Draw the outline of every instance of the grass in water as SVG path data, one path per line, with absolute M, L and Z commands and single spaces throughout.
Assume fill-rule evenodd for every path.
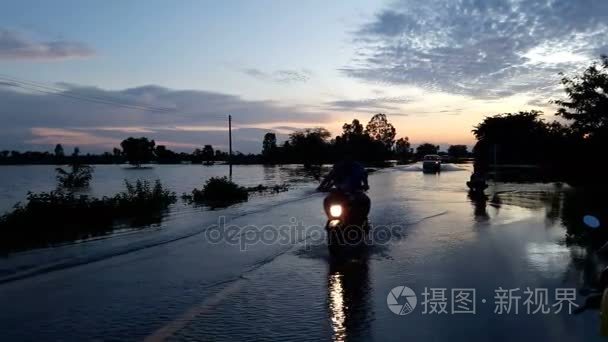
M 131 226 L 139 226 L 160 222 L 163 212 L 168 206 L 176 201 L 175 193 L 170 191 L 163 187 L 158 179 L 153 185 L 147 181 L 138 180 L 134 183 L 125 181 L 126 190 L 111 197 L 96 198 L 83 195 L 77 195 L 72 192 L 57 191 L 38 193 L 28 193 L 26 202 L 15 206 L 13 211 L 0 217 L 0 231 L 4 237 L 0 240 L 0 251 L 6 253 L 12 251 L 48 246 L 58 243 L 83 239 L 105 234 L 112 230 L 119 224 L 125 224 Z

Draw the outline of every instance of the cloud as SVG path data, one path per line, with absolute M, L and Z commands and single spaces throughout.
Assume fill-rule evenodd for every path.
M 215 149 L 228 150 L 228 144 L 227 129 L 216 131 L 176 132 L 170 129 L 159 130 L 145 134 L 125 134 L 120 131 L 100 131 L 93 129 L 63 128 L 34 127 L 30 129 L 31 137 L 25 141 L 26 146 L 39 150 L 44 149 L 51 150 L 57 143 L 61 143 L 64 147 L 79 146 L 83 152 L 100 151 L 109 151 L 115 147 L 119 147 L 122 140 L 129 136 L 146 136 L 155 140 L 156 145 L 164 145 L 171 149 L 189 152 L 206 144 L 212 144 Z M 265 133 L 274 130 L 270 129 L 235 128 L 233 132 L 233 146 L 235 151 L 241 151 L 245 153 L 257 152 L 261 150 L 262 139 Z M 279 142 L 286 137 L 277 133 Z
M 527 103 L 528 105 L 536 107 L 547 107 L 551 105 L 550 101 L 546 99 L 543 99 L 536 98 L 529 100 Z
M 263 134 L 285 124 L 313 126 L 329 122 L 333 119 L 326 114 L 275 102 L 246 100 L 238 96 L 214 92 L 194 90 L 177 90 L 154 86 L 145 86 L 121 90 L 110 90 L 74 85 L 58 84 L 66 89 L 58 94 L 97 99 L 136 106 L 131 108 L 79 100 L 74 98 L 36 92 L 8 86 L 0 88 L 0 119 L 3 124 L 0 128 L 0 150 L 29 148 L 34 149 L 47 148 L 57 143 L 69 145 L 89 146 L 92 151 L 102 151 L 112 147 L 128 136 L 146 136 L 181 150 L 190 150 L 187 146 L 210 144 L 221 146 L 227 145 L 227 117 L 230 113 L 233 118 L 235 148 L 245 152 L 259 152 L 261 146 L 250 141 L 262 141 Z M 165 111 L 150 111 L 142 108 L 169 108 Z
M 271 128 L 274 129 L 272 130 L 278 131 L 290 133 L 300 130 L 300 128 L 291 126 L 276 126 Z
M 559 0 L 538 1 L 526 0 L 486 0 L 482 1 L 466 0 L 451 1 L 435 0 L 402 0 L 394 3 L 379 13 L 369 22 L 356 31 L 355 36 L 358 52 L 349 65 L 340 70 L 348 76 L 374 83 L 415 85 L 429 90 L 465 95 L 477 98 L 501 98 L 520 93 L 548 94 L 559 81 L 558 72 L 575 70 L 586 65 L 585 61 L 595 57 L 608 45 L 608 25 L 605 19 L 608 14 L 608 0 L 587 0 L 583 1 Z
M 86 132 L 81 132 L 76 130 L 72 130 L 59 128 L 37 127 L 33 127 L 31 130 L 32 138 L 26 141 L 27 144 L 36 145 L 53 145 L 59 143 L 69 146 L 119 146 L 121 140 L 108 137 L 99 136 Z
M 295 70 L 284 69 L 271 72 L 266 72 L 259 69 L 253 68 L 248 68 L 240 70 L 240 71 L 245 74 L 254 78 L 265 81 L 269 81 L 279 83 L 292 83 L 307 82 L 312 75 L 312 71 L 307 69 Z
M 400 110 L 399 104 L 404 104 L 409 102 L 409 99 L 402 97 L 382 97 L 378 98 L 371 98 L 352 100 L 340 100 L 330 101 L 325 103 L 328 108 L 332 110 L 347 111 L 378 112 L 390 110 Z
M 24 34 L 20 32 L 4 29 L 0 29 L 0 60 L 61 60 L 75 58 L 85 58 L 93 56 L 96 52 L 84 43 L 63 40 L 43 41 L 36 41 Z

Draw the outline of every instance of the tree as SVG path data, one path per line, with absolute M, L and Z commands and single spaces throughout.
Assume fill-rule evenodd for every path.
M 212 146 L 213 145 L 204 145 L 201 155 L 204 162 L 212 162 L 214 159 L 214 150 Z
M 162 164 L 173 163 L 177 162 L 178 160 L 178 155 L 174 152 L 166 148 L 166 146 L 162 145 L 157 145 L 155 149 L 155 154 L 158 162 Z
M 67 171 L 62 168 L 56 168 L 57 175 L 56 178 L 58 182 L 58 189 L 66 189 L 70 190 L 76 188 L 80 188 L 88 186 L 92 177 L 93 170 L 94 170 L 92 166 L 79 164 L 76 160 L 70 164 L 71 171 Z
M 546 123 L 540 117 L 543 112 L 538 111 L 507 113 L 486 118 L 472 130 L 478 141 L 473 150 L 476 161 L 485 166 L 495 162 L 503 164 L 538 164 L 546 158 L 547 150 L 553 148 L 547 145 L 548 131 Z
M 596 134 L 600 131 L 606 132 L 608 128 L 608 56 L 602 55 L 599 62 L 595 62 L 590 66 L 580 75 L 573 77 L 564 76 L 561 81 L 568 98 L 568 100 L 561 100 L 553 101 L 560 107 L 555 115 L 557 115 L 573 121 L 571 128 L 581 136 L 592 135 Z
M 212 145 L 204 145 L 203 149 L 195 149 L 193 153 L 192 154 L 193 159 L 192 161 L 196 163 L 202 163 L 200 162 L 210 163 L 216 159 L 215 153 L 213 148 Z
M 121 142 L 121 147 L 126 158 L 129 163 L 135 165 L 136 167 L 140 167 L 142 163 L 148 162 L 154 158 L 154 154 L 155 140 L 149 140 L 145 137 L 137 138 L 129 137 Z
M 410 142 L 408 137 L 402 137 L 404 138 L 400 138 L 396 141 L 395 148 L 395 154 L 397 158 L 398 159 L 402 161 L 406 161 L 410 159 L 412 155 L 412 151 Z
M 391 151 L 394 144 L 396 134 L 396 130 L 392 124 L 388 122 L 385 114 L 379 113 L 371 118 L 367 125 L 365 129 L 365 133 L 369 135 L 374 140 L 382 142 L 387 151 Z
M 302 162 L 304 165 L 309 166 L 313 164 L 319 164 L 327 159 L 328 151 L 328 140 L 332 135 L 324 128 L 309 128 L 292 133 L 289 137 L 289 143 L 284 144 L 283 149 L 289 159 L 293 161 Z
M 429 143 L 424 143 L 419 145 L 416 149 L 416 154 L 417 158 L 421 159 L 424 155 L 433 154 L 437 154 L 439 150 L 439 146 Z
M 349 155 L 358 160 L 367 161 L 383 160 L 386 155 L 384 146 L 382 142 L 373 140 L 365 131 L 359 120 L 353 118 L 352 123 L 345 123 L 343 126 L 343 133 L 339 136 L 337 136 L 333 144 L 335 156 L 339 159 L 348 154 Z
M 55 147 L 54 152 L 56 157 L 59 158 L 63 158 L 64 156 L 64 150 L 61 144 L 57 144 Z
M 343 130 L 342 136 L 345 140 L 346 139 L 353 137 L 361 136 L 365 134 L 363 125 L 357 119 L 353 119 L 351 124 L 346 123 L 342 126 Z
M 91 166 L 82 164 L 79 157 L 80 151 L 79 147 L 75 147 L 72 156 L 70 164 L 70 171 L 67 171 L 62 168 L 56 168 L 57 173 L 56 178 L 58 182 L 58 188 L 61 190 L 65 189 L 70 190 L 77 188 L 87 187 L 92 179 L 93 169 Z M 57 146 L 55 150 L 57 151 Z
M 262 147 L 262 155 L 266 161 L 274 161 L 276 158 L 278 148 L 277 145 L 277 141 L 275 133 L 269 132 L 264 135 Z
M 466 158 L 469 155 L 468 148 L 466 145 L 450 145 L 447 152 L 450 157 L 458 159 L 462 158 Z
M 215 153 L 215 160 L 228 160 L 228 154 L 227 152 L 223 152 L 220 150 L 216 150 Z
M 121 150 L 117 148 L 113 148 L 113 152 L 112 152 L 114 157 L 117 158 L 121 157 L 122 156 L 122 152 Z

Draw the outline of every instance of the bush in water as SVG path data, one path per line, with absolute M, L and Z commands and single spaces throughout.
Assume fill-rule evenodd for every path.
M 106 197 L 98 198 L 57 191 L 46 193 L 28 193 L 26 204 L 17 204 L 13 211 L 0 217 L 0 231 L 3 237 L 0 241 L 0 252 L 6 252 L 46 246 L 62 242 L 78 240 L 105 234 L 114 228 L 115 223 L 125 223 L 134 226 L 159 222 L 162 211 L 177 200 L 174 193 L 164 188 L 158 179 L 153 187 L 148 181 L 138 181 L 134 184 L 125 181 L 126 191 L 119 193 L 112 197 Z
M 247 189 L 238 185 L 230 180 L 226 177 L 211 177 L 205 184 L 202 190 L 197 189 L 193 189 L 190 195 L 184 194 L 183 198 L 191 202 L 204 204 L 213 207 L 224 207 L 236 203 L 246 201 L 248 200 L 248 193 Z
M 58 185 L 58 189 L 69 189 L 87 187 L 92 179 L 93 167 L 87 165 L 71 164 L 71 171 L 67 171 L 62 168 L 56 168 Z
M 130 183 L 129 181 L 125 180 L 126 191 L 115 195 L 113 199 L 116 203 L 116 207 L 125 210 L 141 210 L 145 211 L 163 209 L 176 201 L 176 197 L 175 193 L 162 187 L 160 180 L 156 180 L 153 187 L 148 181 L 137 180 L 135 184 Z

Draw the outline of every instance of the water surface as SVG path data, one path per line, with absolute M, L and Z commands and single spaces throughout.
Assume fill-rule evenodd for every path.
M 581 222 L 585 208 L 573 211 L 569 187 L 559 184 L 493 184 L 486 191 L 488 198 L 470 198 L 464 185 L 470 174 L 470 166 L 447 166 L 442 174 L 424 174 L 415 166 L 402 166 L 377 172 L 370 176 L 372 207 L 370 217 L 373 227 L 390 226 L 394 228 L 388 240 L 347 258 L 331 258 L 324 243 L 312 244 L 310 239 L 248 245 L 244 251 L 238 245 L 211 242 L 202 229 L 219 214 L 226 215 L 229 223 L 237 227 L 271 225 L 285 231 L 293 221 L 313 230 L 324 225 L 325 219 L 321 206 L 323 195 L 312 191 L 314 183 L 310 181 L 288 193 L 216 212 L 188 210 L 164 221 L 162 228 L 139 233 L 133 237 L 120 237 L 16 255 L 4 260 L 5 269 L 28 260 L 31 265 L 61 256 L 63 267 L 0 285 L 0 304 L 9 310 L 0 311 L 0 323 L 6 340 L 88 340 L 92 339 L 151 340 L 363 340 L 448 339 L 487 340 L 546 339 L 585 341 L 598 339 L 599 318 L 593 311 L 576 316 L 565 313 L 540 315 L 498 315 L 494 313 L 494 290 L 498 288 L 580 288 L 593 285 L 593 277 L 604 262 L 588 248 L 567 241 L 566 234 L 573 222 Z M 394 315 L 387 307 L 387 293 L 400 284 L 416 291 L 419 302 L 424 288 L 476 288 L 478 302 L 476 315 L 423 315 L 420 306 L 407 316 Z M 174 184 L 196 184 L 202 176 L 190 166 L 175 166 Z M 271 172 L 259 166 L 235 169 L 235 175 L 261 175 L 252 185 Z M 194 232 L 187 237 L 145 246 L 144 242 L 161 241 L 169 231 Z M 71 268 L 68 261 L 75 258 L 88 261 Z M 125 252 L 105 257 L 113 249 Z M 146 172 L 164 173 L 160 167 Z

